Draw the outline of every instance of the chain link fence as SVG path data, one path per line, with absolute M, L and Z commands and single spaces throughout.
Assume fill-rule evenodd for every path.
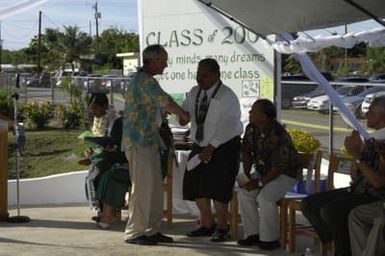
M 23 101 L 42 102 L 49 102 L 54 105 L 63 104 L 70 104 L 69 96 L 64 87 L 63 81 L 67 76 L 56 76 L 52 74 L 44 73 L 39 74 L 23 73 L 0 73 L 0 88 L 5 88 L 17 90 L 20 98 L 19 99 Z M 127 86 L 132 76 L 126 77 L 116 75 L 112 75 L 90 74 L 92 75 L 82 76 L 78 75 L 74 76 L 68 76 L 72 78 L 71 82 L 83 93 L 91 93 L 102 92 L 107 93 L 111 103 L 120 111 L 123 107 L 122 103 Z M 19 88 L 17 88 L 17 84 L 19 84 Z

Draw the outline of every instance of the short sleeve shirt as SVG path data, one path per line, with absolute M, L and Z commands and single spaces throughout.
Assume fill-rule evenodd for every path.
M 124 112 L 123 131 L 122 146 L 123 150 L 131 150 L 140 147 L 144 147 L 156 145 L 161 145 L 158 125 L 157 122 L 157 114 L 159 110 L 163 110 L 171 100 L 170 96 L 162 89 L 156 79 L 150 74 L 140 69 L 128 85 L 125 99 Z
M 249 154 L 253 156 L 254 165 L 257 171 L 262 175 L 268 172 L 270 169 L 275 168 L 281 171 L 281 173 L 293 178 L 298 179 L 302 176 L 301 164 L 296 150 L 293 145 L 291 138 L 287 132 L 282 126 L 281 124 L 274 120 L 268 124 L 264 131 L 258 131 L 251 123 L 247 126 L 243 140 L 242 149 L 242 154 Z
M 356 178 L 352 182 L 351 186 L 353 193 L 364 193 L 380 199 L 385 199 L 385 188 L 377 189 L 370 185 L 365 178 L 361 171 L 358 171 Z M 382 168 L 380 166 L 380 162 L 378 154 L 374 147 L 374 139 L 370 139 L 365 142 L 366 147 L 363 153 L 362 160 L 363 160 L 372 167 L 373 170 L 377 172 L 382 172 Z M 382 175 L 385 175 L 383 172 Z

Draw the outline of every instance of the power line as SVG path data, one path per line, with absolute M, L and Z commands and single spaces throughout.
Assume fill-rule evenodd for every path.
M 34 27 L 28 26 L 30 27 L 22 26 L 21 26 L 16 23 L 11 22 L 7 21 L 8 22 L 2 21 L 3 28 L 4 27 L 11 27 L 24 30 L 28 30 L 28 31 L 32 29 Z
M 50 20 L 50 16 L 49 18 L 44 12 L 42 13 L 45 19 L 46 20 L 50 22 L 51 24 L 57 26 L 55 27 L 60 27 L 60 25 L 51 19 Z

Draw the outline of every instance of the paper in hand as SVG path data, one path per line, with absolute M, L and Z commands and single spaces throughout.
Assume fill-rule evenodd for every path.
M 190 171 L 196 168 L 201 162 L 200 157 L 199 159 L 199 154 L 197 154 L 194 156 L 188 161 L 187 166 L 187 171 Z

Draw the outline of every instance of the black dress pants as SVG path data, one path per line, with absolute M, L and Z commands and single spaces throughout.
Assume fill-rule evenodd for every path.
M 323 243 L 328 243 L 334 240 L 336 248 L 336 255 L 351 255 L 351 250 L 348 226 L 348 217 L 351 210 L 358 205 L 367 204 L 378 200 L 379 199 L 366 194 L 355 194 L 350 192 L 349 188 L 343 188 L 315 194 L 309 196 L 302 200 L 301 205 L 301 209 L 303 214 L 308 220 L 315 230 Z

